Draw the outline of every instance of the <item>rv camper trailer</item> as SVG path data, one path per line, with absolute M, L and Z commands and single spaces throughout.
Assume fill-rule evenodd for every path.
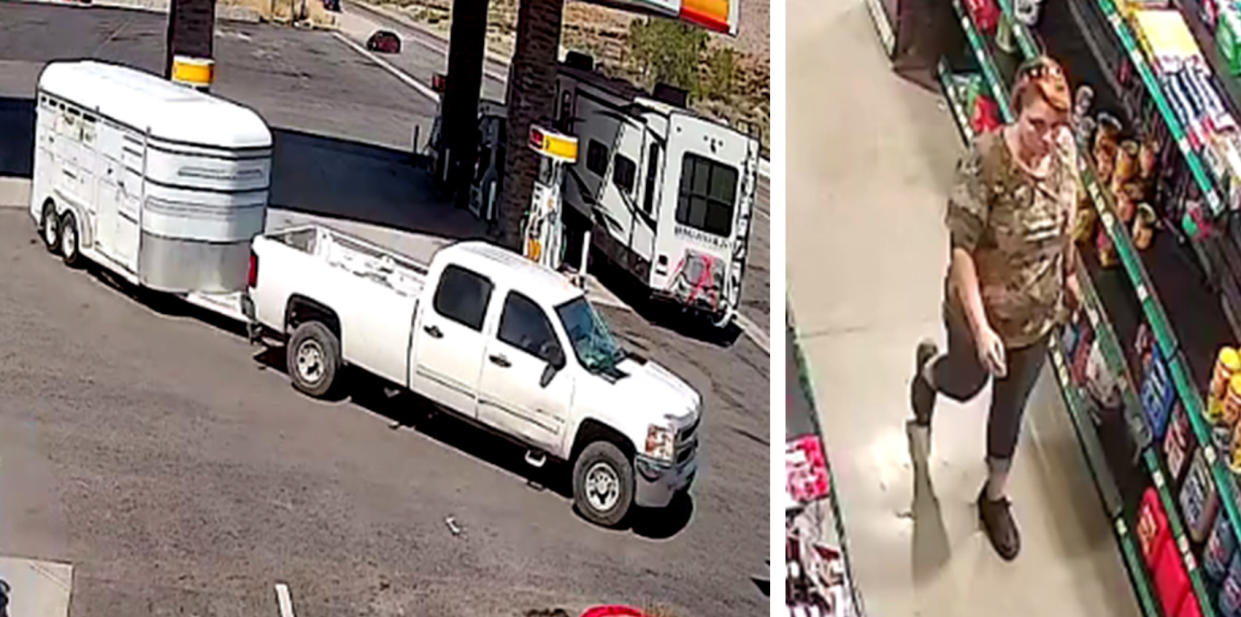
M 564 181 L 566 247 L 573 251 L 587 230 L 593 247 L 648 288 L 652 295 L 710 315 L 718 324 L 726 323 L 739 303 L 758 177 L 759 145 L 757 138 L 687 110 L 684 91 L 657 87 L 658 97 L 594 71 L 589 58 L 572 52 L 558 70 L 554 129 L 577 138 L 581 152 Z M 470 189 L 470 209 L 489 221 L 494 215 L 503 158 L 505 109 L 499 102 L 487 101 L 480 107 L 479 130 L 480 142 Z
M 38 82 L 35 158 L 30 213 L 50 251 L 59 252 L 71 266 L 86 258 L 136 285 L 183 296 L 195 303 L 240 319 L 248 273 L 250 240 L 265 229 L 273 137 L 262 119 L 249 109 L 130 68 L 91 61 L 50 62 Z

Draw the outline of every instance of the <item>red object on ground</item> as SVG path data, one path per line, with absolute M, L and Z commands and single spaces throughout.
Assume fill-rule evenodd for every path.
M 806 435 L 789 440 L 786 445 L 786 490 L 797 502 L 806 503 L 824 498 L 828 495 L 830 487 L 826 463 L 820 440 L 816 435 Z
M 588 609 L 581 617 L 648 617 L 645 613 L 635 608 L 617 605 L 610 606 L 601 606 Z

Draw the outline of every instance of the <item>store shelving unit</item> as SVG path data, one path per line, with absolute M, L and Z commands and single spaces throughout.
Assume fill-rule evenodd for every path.
M 1215 175 L 1189 141 L 1153 67 L 1147 62 L 1128 24 L 1121 18 L 1112 0 L 1089 0 L 1080 4 L 1069 1 L 1067 12 L 1081 31 L 1115 39 L 1083 41 L 1102 78 L 1095 86 L 1109 88 L 1105 98 L 1115 103 L 1128 126 L 1145 118 L 1165 124 L 1215 223 L 1224 228 L 1224 234 L 1188 242 L 1199 231 L 1188 216 L 1175 223 L 1187 233 L 1168 228 L 1157 230 L 1152 246 L 1138 252 L 1109 192 L 1100 185 L 1086 143 L 1079 146 L 1078 170 L 1101 227 L 1115 247 L 1120 268 L 1104 268 L 1091 254 L 1081 257 L 1078 272 L 1085 298 L 1083 312 L 1099 341 L 1107 367 L 1118 377 L 1123 419 L 1121 432 L 1092 417 L 1087 395 L 1071 380 L 1060 337 L 1053 337 L 1049 353 L 1069 413 L 1114 531 L 1144 614 L 1153 617 L 1162 613 L 1152 593 L 1152 584 L 1131 530 L 1138 491 L 1154 486 L 1203 615 L 1217 615 L 1213 591 L 1198 565 L 1201 547 L 1190 540 L 1159 440 L 1153 440 L 1123 341 L 1133 341 L 1140 323 L 1148 323 L 1196 442 L 1208 466 L 1221 504 L 1218 516 L 1225 516 L 1241 543 L 1241 486 L 1212 441 L 1203 401 L 1217 348 L 1237 339 L 1226 299 L 1220 305 L 1220 288 L 1241 300 L 1235 273 L 1241 273 L 1241 252 L 1233 239 L 1241 226 L 1226 208 Z M 1005 122 L 1012 119 L 996 46 L 982 34 L 958 0 L 953 3 L 971 51 Z M 1032 57 L 1045 43 L 1012 17 L 1011 1 L 998 2 L 1013 33 L 1022 58 Z M 973 138 L 947 77 L 948 63 L 940 61 L 940 80 L 964 139 Z M 1126 91 L 1114 74 L 1117 63 L 1126 59 L 1142 84 Z M 1230 107 L 1235 109 L 1241 87 L 1229 91 Z M 1203 55 L 1215 53 L 1213 44 Z M 1181 5 L 1197 0 L 1178 0 Z
M 952 72 L 946 59 L 940 59 L 937 68 L 937 80 L 940 86 L 941 92 L 947 101 L 958 129 L 959 134 L 967 145 L 975 136 L 956 90 L 956 86 L 952 83 Z

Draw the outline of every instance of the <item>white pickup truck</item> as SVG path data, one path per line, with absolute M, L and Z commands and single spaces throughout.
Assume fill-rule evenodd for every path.
M 322 226 L 305 226 L 256 237 L 252 245 L 248 298 L 242 305 L 255 325 L 286 340 L 286 362 L 294 386 L 306 394 L 323 397 L 333 388 L 343 366 L 352 365 L 408 389 L 473 422 L 526 446 L 526 461 L 538 468 L 550 457 L 571 464 L 574 501 L 583 515 L 597 525 L 617 525 L 633 506 L 665 508 L 677 492 L 688 490 L 697 469 L 695 457 L 702 398 L 687 383 L 657 364 L 623 352 L 581 290 L 554 271 L 501 248 L 480 242 L 461 242 L 441 249 L 427 265 L 366 241 Z

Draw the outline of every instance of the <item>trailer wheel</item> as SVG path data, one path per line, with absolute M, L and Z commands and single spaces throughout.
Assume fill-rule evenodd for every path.
M 55 213 L 55 207 L 52 201 L 48 200 L 44 205 L 40 221 L 40 234 L 48 251 L 54 253 L 58 251 L 60 242 L 59 222 Z
M 595 524 L 607 527 L 615 527 L 625 518 L 633 501 L 634 489 L 634 476 L 632 464 L 620 449 L 613 443 L 600 440 L 587 445 L 575 461 L 573 473 L 573 489 L 575 505 L 585 518 Z
M 73 212 L 69 211 L 62 216 L 59 223 L 60 235 L 60 253 L 65 264 L 71 268 L 78 267 L 81 262 L 79 229 Z
M 324 398 L 332 391 L 341 364 L 339 340 L 325 325 L 317 321 L 307 321 L 297 326 L 286 348 L 286 359 L 287 369 L 295 388 L 304 393 L 317 398 Z

